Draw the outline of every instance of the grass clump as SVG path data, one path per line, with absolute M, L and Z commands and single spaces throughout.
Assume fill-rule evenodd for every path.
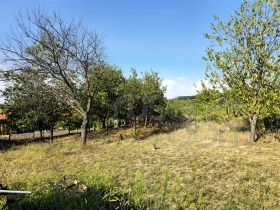
M 2 196 L 0 196 L 0 209 L 2 210 L 3 209 L 4 210 L 8 208 L 4 208 L 6 204 L 7 200 L 6 202 L 6 197 Z

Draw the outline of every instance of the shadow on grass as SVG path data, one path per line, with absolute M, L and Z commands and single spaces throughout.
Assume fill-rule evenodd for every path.
M 147 139 L 152 136 L 163 133 L 171 133 L 186 126 L 186 122 L 177 122 L 167 126 L 166 125 L 160 126 L 154 126 L 145 128 L 140 126 L 136 129 L 140 132 L 135 137 L 132 133 L 132 127 L 127 127 L 111 128 L 108 133 L 107 129 L 92 131 L 88 131 L 88 140 L 95 140 L 106 139 L 110 142 L 120 141 L 129 138 L 134 138 L 137 140 L 143 140 Z M 50 138 L 46 137 L 41 138 L 39 137 L 33 139 L 29 138 L 13 140 L 0 140 L 0 151 L 7 151 L 11 149 L 14 149 L 18 146 L 26 146 L 30 144 L 37 143 L 55 143 L 59 139 L 69 136 L 76 136 L 76 137 L 80 135 L 80 133 L 72 133 L 70 134 L 65 134 L 57 136 L 54 136 L 54 138 L 51 142 Z
M 139 138 L 140 140 L 144 140 L 149 139 L 149 137 L 160 134 L 169 134 L 174 132 L 180 129 L 186 128 L 186 125 L 187 127 L 189 123 L 186 121 L 182 121 L 178 122 L 173 122 L 173 123 L 169 125 L 165 125 L 152 128 L 154 129 L 149 129 L 145 132 L 142 132 Z
M 112 209 L 147 209 L 144 207 L 138 206 L 133 203 L 133 201 L 129 200 L 127 195 L 116 192 L 111 188 L 101 188 L 89 187 L 83 192 L 73 190 L 63 189 L 59 186 L 57 187 L 47 188 L 33 191 L 31 195 L 20 195 L 15 203 L 7 204 L 8 209 L 18 209 L 16 210 L 25 209 L 33 210 L 42 209 L 65 210 L 80 209 L 78 210 L 99 209 L 109 210 Z
M 42 137 L 44 138 L 39 137 L 33 138 L 29 138 L 13 140 L 1 140 L 0 138 L 0 150 L 5 151 L 6 151 L 13 148 L 17 146 L 26 146 L 32 143 L 51 143 L 56 140 L 59 139 L 69 136 L 78 135 L 80 135 L 76 133 L 72 133 L 70 134 L 64 134 L 56 136 L 54 136 L 53 140 L 49 140 L 51 139 L 48 137 Z

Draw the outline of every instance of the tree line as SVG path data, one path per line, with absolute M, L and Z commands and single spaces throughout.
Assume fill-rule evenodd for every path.
M 164 110 L 167 109 L 166 99 L 164 96 L 165 88 L 162 84 L 162 80 L 157 73 L 151 70 L 143 72 L 140 77 L 135 69 L 131 69 L 131 75 L 127 78 L 124 77 L 122 70 L 115 66 L 107 65 L 93 71 L 92 83 L 93 93 L 91 100 L 92 105 L 89 111 L 88 124 L 87 128 L 95 127 L 98 122 L 101 128 L 105 129 L 112 125 L 112 121 L 116 120 L 118 126 L 126 126 L 133 127 L 133 133 L 136 133 L 137 123 L 145 127 L 152 123 L 157 123 L 164 120 Z M 49 86 L 51 83 L 47 85 L 41 85 L 45 82 L 46 78 L 35 69 L 25 68 L 2 93 L 5 98 L 5 105 L 3 108 L 4 112 L 7 116 L 6 124 L 11 128 L 28 131 L 40 130 L 42 135 L 42 130 L 50 130 L 50 138 L 53 138 L 53 131 L 55 127 L 61 127 L 68 128 L 69 133 L 71 129 L 80 129 L 83 119 L 75 106 L 64 101 L 62 96 L 58 95 Z M 81 101 L 82 105 L 87 101 Z
M 49 13 L 45 9 L 40 8 L 24 13 L 19 13 L 16 18 L 16 26 L 12 33 L 6 35 L 6 39 L 1 41 L 0 48 L 2 60 L 6 67 L 1 70 L 1 78 L 10 85 L 2 92 L 6 102 L 5 112 L 8 116 L 8 123 L 10 127 L 28 126 L 29 129 L 50 129 L 52 134 L 54 126 L 59 122 L 70 128 L 73 124 L 76 128 L 81 122 L 81 146 L 85 145 L 90 121 L 99 120 L 105 128 L 110 118 L 118 119 L 120 123 L 124 122 L 128 125 L 132 125 L 135 133 L 138 121 L 142 119 L 144 127 L 161 114 L 166 107 L 166 100 L 164 96 L 165 88 L 162 84 L 162 79 L 153 70 L 144 72 L 139 76 L 136 70 L 132 68 L 130 78 L 125 78 L 121 69 L 116 66 L 107 63 L 104 48 L 103 37 L 90 30 L 80 21 L 71 20 L 66 22 L 57 12 Z

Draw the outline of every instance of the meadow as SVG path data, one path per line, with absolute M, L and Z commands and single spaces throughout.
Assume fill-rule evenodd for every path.
M 249 131 L 235 130 L 223 125 L 208 122 L 204 122 L 196 125 L 192 124 L 179 129 L 156 133 L 151 130 L 139 130 L 139 139 L 131 138 L 131 129 L 115 129 L 107 135 L 102 131 L 91 132 L 85 149 L 80 149 L 79 134 L 54 140 L 54 144 L 42 143 L 36 143 L 25 146 L 14 147 L 0 153 L 0 183 L 14 190 L 28 190 L 33 192 L 29 195 L 18 195 L 15 203 L 6 203 L 6 197 L 1 196 L 0 209 L 276 209 L 280 208 L 279 197 L 280 193 L 279 144 L 271 135 L 267 135 L 254 144 L 248 144 Z M 119 139 L 121 133 L 124 139 Z

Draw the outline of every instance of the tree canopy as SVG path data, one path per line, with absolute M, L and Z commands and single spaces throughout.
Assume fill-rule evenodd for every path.
M 64 110 L 65 110 L 66 104 L 61 101 L 60 98 L 44 86 L 42 84 L 46 78 L 43 75 L 31 69 L 26 69 L 21 71 L 20 77 L 5 89 L 2 94 L 5 98 L 5 104 L 8 104 L 4 108 L 4 113 L 8 116 L 8 120 L 10 128 L 26 128 L 30 131 L 39 130 L 42 132 L 43 129 L 51 129 L 51 140 L 53 137 L 53 129 L 57 122 L 60 120 Z
M 280 65 L 279 61 L 280 49 L 280 5 L 278 1 L 270 0 L 258 0 L 254 2 L 250 2 L 244 0 L 238 11 L 226 22 L 221 21 L 219 17 L 215 17 L 217 23 L 211 25 L 212 33 L 204 35 L 211 41 L 211 45 L 206 49 L 207 55 L 205 58 L 208 62 L 206 75 L 214 86 L 229 94 L 236 102 L 240 104 L 242 110 L 250 120 L 251 130 L 250 142 L 256 141 L 256 126 L 259 119 L 267 114 L 267 110 L 272 108 L 279 99 L 279 81 Z

